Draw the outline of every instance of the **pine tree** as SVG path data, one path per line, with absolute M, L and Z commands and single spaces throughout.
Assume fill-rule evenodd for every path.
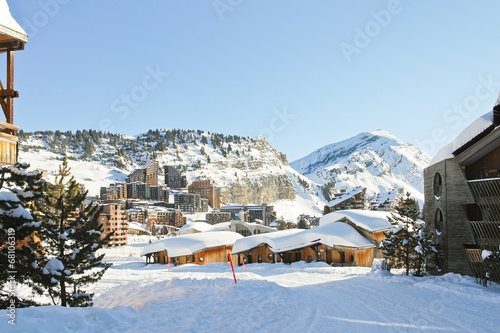
M 300 216 L 299 220 L 297 224 L 297 228 L 302 229 L 309 229 L 309 222 L 304 216 Z
M 36 236 L 41 228 L 41 223 L 35 222 L 30 212 L 33 201 L 40 197 L 40 182 L 41 174 L 25 171 L 30 167 L 26 164 L 19 164 L 0 168 L 0 268 L 0 309 L 5 309 L 9 307 L 14 307 L 18 308 L 36 305 L 32 300 L 20 298 L 12 292 L 16 285 L 23 284 L 34 287 L 33 281 L 36 270 L 37 253 L 41 253 L 41 244 L 36 241 Z
M 282 215 L 278 220 L 279 226 L 278 225 L 278 230 L 286 230 L 287 228 L 287 224 Z
M 101 269 L 95 269 L 101 265 L 104 254 L 96 256 L 95 252 L 108 242 L 111 234 L 102 237 L 102 226 L 99 222 L 101 207 L 94 205 L 85 206 L 84 204 L 88 191 L 81 191 L 80 186 L 70 174 L 70 169 L 65 158 L 53 183 L 45 183 L 43 203 L 38 204 L 38 215 L 43 224 L 44 257 L 40 261 L 38 265 L 40 270 L 40 281 L 51 298 L 54 305 L 59 304 L 63 306 L 91 306 L 93 294 L 84 293 L 86 286 L 99 280 L 107 269 L 108 265 Z
M 424 231 L 424 222 L 419 220 L 420 214 L 418 203 L 407 193 L 405 197 L 399 197 L 393 211 L 388 219 L 392 226 L 390 230 L 384 233 L 387 238 L 381 243 L 381 248 L 384 254 L 385 258 L 389 259 L 393 268 L 405 268 L 406 275 L 409 275 L 410 269 L 415 269 L 415 275 L 422 275 L 422 270 L 425 264 L 425 259 L 428 253 L 436 251 L 431 241 Z

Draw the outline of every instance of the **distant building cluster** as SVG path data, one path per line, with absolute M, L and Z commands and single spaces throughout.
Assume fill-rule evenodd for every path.
M 220 209 L 220 190 L 212 180 L 197 180 L 188 186 L 186 176 L 181 173 L 176 167 L 167 165 L 161 168 L 158 161 L 152 161 L 133 171 L 126 179 L 125 183 L 115 183 L 101 188 L 100 195 L 100 200 L 119 200 L 132 199 L 162 201 L 167 203 L 171 202 L 171 197 L 173 197 L 173 208 L 177 209 L 184 213 L 196 213 L 207 212 L 209 208 Z
M 372 201 L 368 202 L 366 196 L 366 192 L 367 188 L 363 187 L 357 187 L 349 191 L 342 190 L 338 193 L 334 194 L 334 198 L 324 206 L 324 213 L 325 215 L 329 213 L 342 210 L 356 209 L 367 210 L 365 209 L 380 211 L 392 211 L 395 205 L 398 191 L 394 190 L 379 193 Z

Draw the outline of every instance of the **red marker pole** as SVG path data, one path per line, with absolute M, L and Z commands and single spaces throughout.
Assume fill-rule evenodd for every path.
M 245 272 L 247 272 L 245 264 L 245 259 L 243 256 L 242 260 Z
M 233 265 L 232 261 L 231 254 L 229 254 L 230 265 L 231 265 L 233 275 L 235 283 L 237 283 L 236 277 L 235 274 Z
M 170 272 L 170 263 L 171 261 L 169 255 L 168 257 L 168 272 Z

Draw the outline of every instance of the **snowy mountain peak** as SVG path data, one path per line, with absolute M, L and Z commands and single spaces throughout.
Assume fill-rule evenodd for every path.
M 305 157 L 291 163 L 293 168 L 318 184 L 323 184 L 328 187 L 330 192 L 342 189 L 348 190 L 358 186 L 367 187 L 367 195 L 372 197 L 381 192 L 397 189 L 411 192 L 413 196 L 423 201 L 423 169 L 430 164 L 430 157 L 417 146 L 410 144 L 405 144 L 390 133 L 384 130 L 376 130 L 369 132 L 363 132 L 349 139 L 328 145 L 317 150 Z
M 377 129 L 379 130 L 376 130 L 368 132 L 368 133 L 373 135 L 375 136 L 384 137 L 388 139 L 393 140 L 399 143 L 399 144 L 403 144 L 403 142 L 402 142 L 394 136 L 394 135 L 387 131 L 382 129 Z

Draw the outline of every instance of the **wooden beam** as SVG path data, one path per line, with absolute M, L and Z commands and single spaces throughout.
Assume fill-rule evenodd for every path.
M 8 51 L 7 54 L 7 80 L 6 89 L 9 90 L 14 90 L 14 51 Z M 12 124 L 13 124 L 13 98 L 11 97 L 7 97 L 6 100 L 6 111 L 4 108 L 4 112 L 6 115 L 6 122 Z
M 8 51 L 7 54 L 7 85 L 6 89 L 14 90 L 14 51 Z
M 10 140 L 14 142 L 18 142 L 18 137 L 14 135 L 8 134 L 0 131 L 0 141 L 2 138 Z
M 6 90 L 0 90 L 0 98 L 4 98 L 9 97 L 15 98 L 19 97 L 19 92 L 14 90 L 8 89 L 4 89 Z
M 18 41 L 13 41 L 11 42 L 0 42 L 0 51 L 4 52 L 6 51 L 19 50 L 23 50 L 24 48 L 24 43 L 22 43 Z
M 14 131 L 18 131 L 19 129 L 19 127 L 15 125 L 1 121 L 0 122 L 0 127 L 3 127 Z

